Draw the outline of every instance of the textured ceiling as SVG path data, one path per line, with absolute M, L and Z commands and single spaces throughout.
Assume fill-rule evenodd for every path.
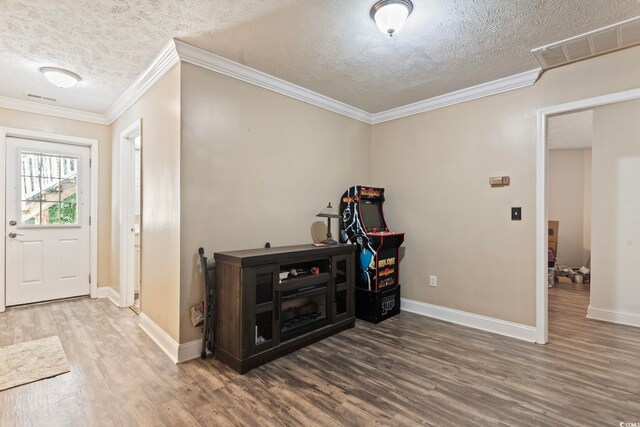
M 58 98 L 56 105 L 103 113 L 151 61 L 170 38 L 175 37 L 194 45 L 372 113 L 385 110 L 536 68 L 537 64 L 530 49 L 640 15 L 640 0 L 414 0 L 414 11 L 401 32 L 391 39 L 380 33 L 368 14 L 374 0 L 75 0 L 0 0 L 0 95 L 24 99 L 27 92 Z M 79 74 L 84 78 L 76 88 L 64 90 L 49 85 L 38 71 L 41 66 L 61 66 Z
M 566 114 L 550 117 L 548 120 L 548 141 L 549 149 L 567 149 L 588 148 L 592 147 L 593 135 L 593 110 L 587 110 L 581 112 Z

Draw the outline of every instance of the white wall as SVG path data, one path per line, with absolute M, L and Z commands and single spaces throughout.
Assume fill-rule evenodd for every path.
M 640 100 L 597 108 L 594 115 L 593 168 L 592 239 L 592 271 L 590 316 L 594 310 L 602 312 L 626 313 L 626 322 L 635 319 L 636 325 L 640 327 L 640 273 L 638 268 L 640 264 Z
M 549 220 L 557 220 L 560 224 L 558 242 L 557 263 L 571 267 L 579 268 L 587 263 L 590 252 L 590 248 L 585 241 L 585 236 L 591 236 L 590 221 L 585 220 L 585 213 L 590 215 L 590 209 L 585 209 L 585 196 L 591 197 L 590 181 L 585 180 L 592 173 L 586 164 L 587 155 L 590 156 L 591 150 L 579 149 L 563 149 L 561 150 L 550 150 L 549 154 L 548 175 L 548 210 Z
M 584 175 L 583 220 L 583 260 L 582 264 L 586 266 L 589 264 L 591 257 L 592 231 L 592 149 L 584 150 Z

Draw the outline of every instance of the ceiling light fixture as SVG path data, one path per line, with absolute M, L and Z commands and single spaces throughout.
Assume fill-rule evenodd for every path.
M 64 69 L 53 67 L 43 67 L 39 70 L 45 75 L 49 82 L 61 88 L 69 88 L 75 86 L 77 82 L 81 80 L 80 76 L 70 71 Z
M 380 0 L 372 6 L 370 13 L 371 18 L 375 21 L 380 31 L 391 36 L 397 33 L 403 26 L 407 18 L 411 13 L 413 9 L 413 3 L 409 0 Z

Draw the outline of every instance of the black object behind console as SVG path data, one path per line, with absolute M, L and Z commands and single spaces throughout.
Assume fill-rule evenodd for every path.
M 201 246 L 198 251 L 204 280 L 203 318 L 203 337 L 201 351 L 201 358 L 205 359 L 207 350 L 214 352 L 214 335 L 215 327 L 214 323 L 215 317 L 215 264 L 208 264 L 208 259 L 204 255 L 204 250 Z
M 349 242 L 356 244 L 358 249 L 356 256 L 356 317 L 376 323 L 398 313 L 400 308 L 399 248 L 404 240 L 404 233 L 390 232 L 384 216 L 383 205 L 385 200 L 383 188 L 353 186 L 343 194 L 340 205 L 341 223 L 340 241 L 344 243 Z M 393 309 L 384 309 L 393 304 L 395 304 Z

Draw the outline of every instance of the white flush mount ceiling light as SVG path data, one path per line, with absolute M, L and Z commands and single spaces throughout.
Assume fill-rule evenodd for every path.
M 70 88 L 74 86 L 81 80 L 80 76 L 70 71 L 59 68 L 53 67 L 43 67 L 39 70 L 45 75 L 49 82 L 61 88 Z
M 370 13 L 371 18 L 375 21 L 380 31 L 391 36 L 397 33 L 403 26 L 407 18 L 411 13 L 413 9 L 413 3 L 409 0 L 380 0 L 372 6 Z

